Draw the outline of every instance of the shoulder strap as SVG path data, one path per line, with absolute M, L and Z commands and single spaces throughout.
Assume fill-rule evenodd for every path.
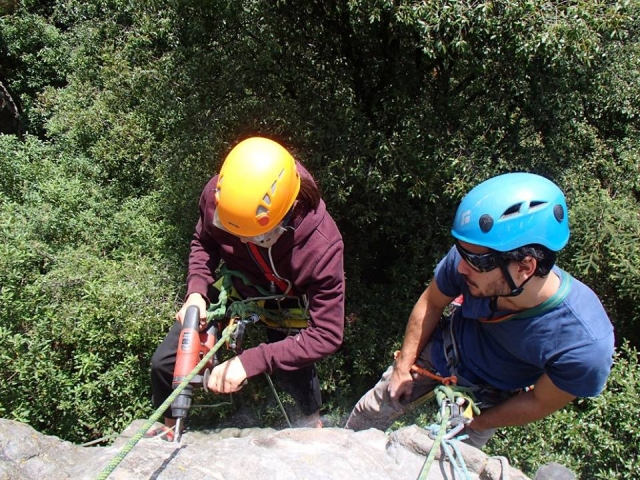
M 294 295 L 291 286 L 281 278 L 275 275 L 273 271 L 260 252 L 255 244 L 248 242 L 246 244 L 251 255 L 258 265 L 267 279 L 270 282 L 278 286 L 282 293 L 286 295 Z

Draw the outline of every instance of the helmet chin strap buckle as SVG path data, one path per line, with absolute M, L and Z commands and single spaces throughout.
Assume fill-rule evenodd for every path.
M 523 286 L 519 286 L 521 287 L 513 288 L 512 291 L 506 296 L 513 297 L 517 296 L 521 294 L 523 290 Z

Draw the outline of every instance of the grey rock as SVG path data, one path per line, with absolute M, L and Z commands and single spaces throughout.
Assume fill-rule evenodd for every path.
M 537 470 L 534 480 L 576 480 L 577 476 L 570 470 L 563 466 L 559 464 L 554 462 L 550 462 Z
M 215 431 L 189 431 L 184 434 L 180 443 L 166 442 L 159 438 L 143 438 L 134 444 L 132 438 L 139 435 L 146 422 L 141 420 L 134 421 L 111 446 L 103 447 L 75 445 L 55 437 L 42 435 L 27 425 L 0 418 L 0 480 L 85 480 L 102 477 L 110 471 L 109 480 L 246 480 L 401 480 L 418 478 L 434 442 L 425 430 L 415 426 L 406 427 L 390 434 L 374 429 L 359 432 L 338 428 L 308 429 L 226 429 Z M 465 444 L 455 442 L 472 480 L 531 480 L 501 457 L 489 457 L 481 451 Z M 461 476 L 454 476 L 454 466 L 440 448 L 426 478 L 433 480 L 451 480 Z M 553 477 L 536 477 L 536 480 L 546 480 Z

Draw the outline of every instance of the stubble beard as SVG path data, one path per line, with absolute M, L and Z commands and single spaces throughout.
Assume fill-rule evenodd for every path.
M 506 282 L 502 277 L 487 284 L 484 288 L 480 288 L 476 282 L 472 282 L 465 276 L 465 280 L 472 296 L 479 298 L 490 298 L 500 296 L 507 296 L 511 291 Z

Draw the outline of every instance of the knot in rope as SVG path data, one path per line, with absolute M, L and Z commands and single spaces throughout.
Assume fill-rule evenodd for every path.
M 464 419 L 471 420 L 474 414 L 479 415 L 480 411 L 475 402 L 475 398 L 470 388 L 456 386 L 440 385 L 434 389 L 436 401 L 439 407 L 440 407 L 436 417 L 437 421 L 440 422 L 446 418 L 449 422 L 453 422 L 454 426 L 459 423 Z
M 478 415 L 480 411 L 476 404 L 470 389 L 464 387 L 440 385 L 434 389 L 435 398 L 439 408 L 436 417 L 437 422 L 428 427 L 430 437 L 436 439 L 420 473 L 419 480 L 426 480 L 438 449 L 442 448 L 457 475 L 466 480 L 470 480 L 470 476 L 463 458 L 457 446 L 457 441 L 467 438 L 466 434 L 458 435 L 472 419 L 474 414 Z

